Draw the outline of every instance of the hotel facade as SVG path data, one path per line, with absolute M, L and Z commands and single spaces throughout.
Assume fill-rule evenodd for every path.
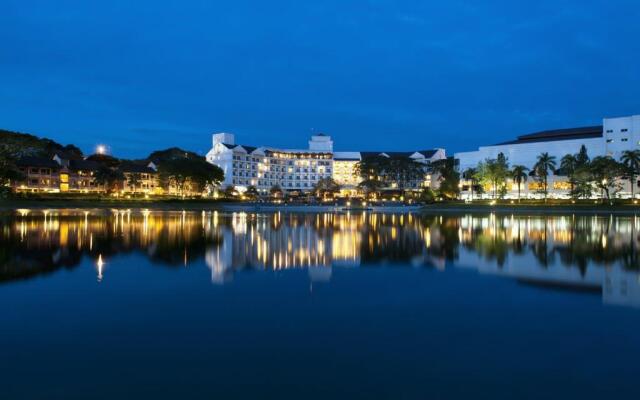
M 286 191 L 311 192 L 320 179 L 331 178 L 342 187 L 342 194 L 356 195 L 358 184 L 362 181 L 357 171 L 357 164 L 364 158 L 372 156 L 393 157 L 407 157 L 425 166 L 425 178 L 412 184 L 411 188 L 431 187 L 437 183 L 428 170 L 429 163 L 446 158 L 445 149 L 438 149 L 410 152 L 334 152 L 332 137 L 322 134 L 313 135 L 309 141 L 309 149 L 281 149 L 265 146 L 259 147 L 236 144 L 234 135 L 230 133 L 215 133 L 213 137 L 213 146 L 206 156 L 208 162 L 223 169 L 225 179 L 222 186 L 232 186 L 242 192 L 253 186 L 262 194 L 267 194 L 275 185 Z
M 565 155 L 578 153 L 584 144 L 590 159 L 599 156 L 609 156 L 619 161 L 623 151 L 640 149 L 640 115 L 624 117 L 603 119 L 603 125 L 575 128 L 550 130 L 519 136 L 514 140 L 487 146 L 482 146 L 474 151 L 454 153 L 454 158 L 458 169 L 462 174 L 470 168 L 476 168 L 480 162 L 490 159 L 496 159 L 501 152 L 506 157 L 510 167 L 517 165 L 522 165 L 532 170 L 537 161 L 537 157 L 544 152 L 554 157 L 557 165 L 555 169 L 559 169 L 561 160 Z M 570 187 L 567 176 L 561 175 L 556 171 L 549 175 L 548 185 L 549 197 L 554 198 L 568 198 Z M 532 176 L 520 187 L 522 198 L 540 198 L 539 184 Z M 467 179 L 462 179 L 462 199 L 470 199 L 471 195 L 470 186 L 471 182 Z M 623 189 L 618 193 L 618 197 L 629 197 L 631 192 L 630 182 L 623 180 L 619 182 Z M 517 184 L 508 181 L 506 198 L 516 198 L 518 194 Z M 634 182 L 636 189 L 639 183 Z M 491 196 L 484 193 L 484 197 Z M 481 197 L 475 194 L 474 198 Z

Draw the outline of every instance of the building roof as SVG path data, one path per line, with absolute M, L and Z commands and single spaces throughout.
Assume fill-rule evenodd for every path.
M 430 150 L 423 150 L 417 151 L 420 153 L 426 158 L 430 158 L 434 156 L 437 153 L 438 149 L 432 149 Z
M 392 151 L 374 152 L 368 151 L 370 152 L 360 152 L 362 158 L 368 158 L 378 156 L 382 156 L 386 155 L 392 158 L 410 157 L 416 153 L 418 153 L 428 159 L 433 157 L 437 153 L 438 149 L 433 149 L 429 150 L 407 151 Z
M 333 155 L 334 160 L 339 161 L 360 161 L 361 159 L 361 153 L 359 152 L 334 152 Z
M 123 162 L 119 167 L 119 168 L 122 172 L 131 173 L 155 173 L 156 171 L 147 165 L 146 164 L 142 164 L 131 162 Z
M 58 169 L 62 166 L 52 159 L 40 157 L 25 156 L 20 158 L 17 162 L 18 166 L 28 167 L 32 167 L 49 168 Z
M 234 149 L 238 147 L 240 147 L 244 148 L 247 152 L 247 153 L 251 153 L 258 148 L 254 146 L 242 145 L 238 144 L 234 144 L 222 143 L 223 145 L 229 149 Z
M 518 136 L 516 140 L 499 143 L 496 145 L 519 144 L 541 142 L 567 140 L 571 140 L 593 138 L 598 138 L 603 136 L 603 126 L 590 126 L 588 127 L 584 127 L 564 129 L 549 130 Z
M 88 160 L 70 160 L 69 163 L 69 168 L 72 170 L 92 171 L 96 171 L 101 168 L 101 164 L 97 162 Z

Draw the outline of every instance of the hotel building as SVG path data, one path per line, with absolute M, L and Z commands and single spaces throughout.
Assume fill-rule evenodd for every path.
M 331 137 L 323 134 L 312 135 L 308 149 L 280 149 L 269 147 L 259 147 L 236 144 L 234 135 L 229 133 L 213 133 L 213 146 L 206 156 L 207 161 L 223 169 L 225 179 L 222 186 L 233 186 L 243 192 L 250 186 L 255 186 L 261 194 L 266 194 L 274 186 L 278 186 L 284 191 L 311 191 L 316 183 L 322 178 L 331 178 L 343 187 L 343 194 L 355 194 L 358 185 L 362 180 L 357 173 L 357 165 L 363 158 L 376 156 L 389 157 L 407 157 L 426 166 L 424 179 L 411 183 L 410 188 L 432 187 L 436 182 L 427 168 L 431 162 L 446 158 L 445 149 L 438 149 L 410 152 L 334 152 Z
M 510 167 L 517 165 L 522 165 L 530 169 L 536 164 L 538 156 L 544 152 L 556 158 L 557 168 L 560 168 L 560 161 L 565 155 L 578 153 L 580 149 L 584 144 L 591 159 L 597 156 L 609 156 L 619 161 L 622 154 L 625 150 L 633 150 L 640 149 L 640 115 L 626 117 L 614 118 L 605 118 L 602 125 L 576 128 L 550 130 L 519 136 L 514 140 L 487 146 L 482 146 L 474 151 L 454 153 L 454 157 L 458 168 L 461 173 L 470 168 L 476 168 L 479 163 L 488 159 L 495 159 L 501 153 L 506 156 Z M 569 185 L 565 176 L 555 174 L 549 175 L 549 197 L 556 198 L 569 198 Z M 537 190 L 538 183 L 532 176 L 521 188 L 523 197 L 535 198 L 542 196 Z M 470 198 L 469 181 L 463 181 L 462 197 L 466 199 Z M 623 191 L 618 195 L 627 198 L 630 194 L 630 186 L 628 182 L 622 181 Z M 506 198 L 515 198 L 517 194 L 517 185 L 511 183 Z
M 256 187 L 260 193 L 266 194 L 273 186 L 278 186 L 283 190 L 293 190 L 306 191 L 311 190 L 320 179 L 332 177 L 333 169 L 333 143 L 330 137 L 322 134 L 314 135 L 309 142 L 309 149 L 304 150 L 282 149 L 267 147 L 258 147 L 236 144 L 234 135 L 229 133 L 219 133 L 213 135 L 213 146 L 206 156 L 208 162 L 218 166 L 223 170 L 225 179 L 222 183 L 223 186 L 233 186 L 242 192 L 250 186 Z
M 83 159 L 70 159 L 62 155 L 56 154 L 52 158 L 42 157 L 22 157 L 17 162 L 18 170 L 23 174 L 23 179 L 13 182 L 13 189 L 18 192 L 78 193 L 100 193 L 107 192 L 107 188 L 96 181 L 95 175 L 102 166 L 99 162 Z M 117 186 L 122 193 L 163 194 L 156 165 L 151 162 L 147 164 L 140 164 L 132 162 L 124 162 L 118 168 L 124 177 L 123 182 L 118 182 Z M 132 180 L 132 175 L 136 176 Z

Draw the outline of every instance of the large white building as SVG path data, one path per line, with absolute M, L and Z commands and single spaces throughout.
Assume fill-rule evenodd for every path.
M 426 166 L 434 161 L 446 158 L 445 149 L 438 149 L 409 152 L 334 152 L 331 137 L 323 134 L 312 135 L 308 149 L 280 149 L 269 147 L 258 147 L 236 144 L 234 135 L 229 133 L 213 133 L 213 146 L 206 156 L 207 161 L 223 169 L 225 179 L 222 186 L 233 186 L 242 192 L 250 186 L 254 186 L 265 195 L 275 185 L 286 191 L 310 191 L 321 178 L 331 178 L 341 185 L 348 195 L 362 181 L 357 173 L 356 166 L 363 158 L 371 156 L 394 157 L 407 157 Z M 427 186 L 431 187 L 436 183 L 427 172 L 423 181 L 415 183 L 415 188 Z
M 532 169 L 539 155 L 544 152 L 555 157 L 558 167 L 563 156 L 577 153 L 583 144 L 586 148 L 588 153 L 591 158 L 598 156 L 610 156 L 619 161 L 622 151 L 640 149 L 640 115 L 626 117 L 614 118 L 604 118 L 602 126 L 597 126 L 551 130 L 518 136 L 516 140 L 480 147 L 474 151 L 454 153 L 454 157 L 460 172 L 477 167 L 478 163 L 487 159 L 494 159 L 502 152 L 507 158 L 510 166 L 519 165 Z M 549 189 L 551 197 L 567 197 L 565 177 L 552 176 Z M 536 197 L 533 190 L 529 190 L 531 185 L 535 185 L 534 181 L 522 188 L 524 195 L 528 197 Z M 512 198 L 518 187 L 514 187 L 506 196 Z
M 258 147 L 236 144 L 234 135 L 229 133 L 219 133 L 213 135 L 213 146 L 206 156 L 207 161 L 218 166 L 223 170 L 225 178 L 222 185 L 235 187 L 242 191 L 251 186 L 255 186 L 261 193 L 267 193 L 273 186 L 278 186 L 285 190 L 310 190 L 320 179 L 332 177 L 333 167 L 333 143 L 330 137 L 322 134 L 314 135 L 309 142 L 309 149 L 305 150 L 278 149 L 269 147 Z

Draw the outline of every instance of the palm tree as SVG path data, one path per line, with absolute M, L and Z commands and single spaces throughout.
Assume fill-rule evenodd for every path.
M 627 172 L 631 186 L 631 198 L 634 199 L 634 187 L 636 183 L 636 177 L 640 172 L 640 150 L 627 150 L 622 152 L 621 161 L 627 170 Z
M 522 165 L 514 165 L 511 171 L 511 175 L 512 179 L 516 182 L 518 189 L 518 202 L 520 202 L 520 198 L 521 186 L 522 182 L 526 182 L 528 176 L 527 172 L 528 168 Z
M 474 168 L 471 167 L 466 169 L 463 173 L 463 177 L 468 180 L 470 181 L 471 201 L 473 201 L 474 193 L 474 186 L 476 178 L 477 172 L 478 171 Z
M 577 156 L 572 154 L 566 154 L 561 160 L 560 167 L 566 174 L 569 179 L 570 187 L 571 187 L 570 191 L 571 191 L 570 195 L 573 196 L 574 194 L 574 185 L 575 181 L 574 176 L 575 172 L 579 165 L 579 161 Z
M 98 185 L 102 185 L 105 189 L 106 192 L 110 192 L 113 190 L 118 190 L 118 188 L 125 178 L 124 174 L 119 170 L 107 167 L 108 166 L 101 166 L 96 172 L 94 176 L 94 182 Z
M 538 156 L 537 161 L 534 167 L 536 174 L 543 180 L 544 194 L 545 203 L 546 202 L 548 193 L 548 177 L 549 171 L 555 169 L 556 165 L 555 156 L 550 156 L 548 152 L 543 152 Z

